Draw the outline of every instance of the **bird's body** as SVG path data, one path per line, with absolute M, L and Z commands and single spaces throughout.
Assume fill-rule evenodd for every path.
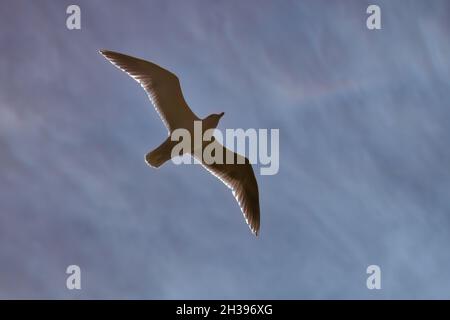
M 194 121 L 201 121 L 203 134 L 206 130 L 216 128 L 224 113 L 214 114 L 202 119 L 196 116 L 188 106 L 183 96 L 179 80 L 174 74 L 153 63 L 116 52 L 104 50 L 99 52 L 113 64 L 131 76 L 143 87 L 168 130 L 169 137 L 158 147 L 146 155 L 146 162 L 155 169 L 171 159 L 172 151 L 177 142 L 171 140 L 170 135 L 177 129 L 186 129 L 193 137 L 195 133 Z M 204 162 L 200 152 L 196 152 L 193 144 L 188 152 L 201 163 L 203 167 L 218 178 L 231 189 L 242 211 L 251 230 L 257 235 L 260 227 L 259 195 L 257 183 L 251 164 L 247 159 L 238 154 L 231 151 L 213 139 L 210 141 L 202 142 L 201 149 L 212 143 L 215 150 L 222 149 L 222 161 L 211 163 Z M 233 163 L 227 163 L 226 159 L 235 159 Z M 239 157 L 241 161 L 237 161 Z

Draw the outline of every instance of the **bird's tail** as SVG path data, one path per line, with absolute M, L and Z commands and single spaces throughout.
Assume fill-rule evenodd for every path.
M 151 166 L 155 168 L 159 167 L 171 158 L 172 147 L 173 148 L 177 142 L 175 141 L 171 141 L 170 137 L 168 137 L 161 145 L 152 151 L 147 154 L 145 158 L 147 163 Z

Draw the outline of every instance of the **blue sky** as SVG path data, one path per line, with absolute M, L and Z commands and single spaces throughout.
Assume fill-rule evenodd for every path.
M 0 298 L 123 298 L 168 299 L 223 298 L 227 299 L 290 298 L 450 298 L 450 153 L 449 142 L 450 94 L 450 3 L 446 1 L 259 1 L 255 0 L 237 1 L 75 1 L 81 8 L 82 30 L 68 31 L 65 24 L 68 1 L 2 1 L 0 15 L 0 278 Z M 280 170 L 276 176 L 257 176 L 261 200 L 261 236 L 256 239 L 251 234 L 229 189 L 197 165 L 176 166 L 170 163 L 155 171 L 144 163 L 144 155 L 162 142 L 167 132 L 140 86 L 113 67 L 97 53 L 98 48 L 114 50 L 148 59 L 178 74 L 187 102 L 199 116 L 225 111 L 220 128 L 278 128 L 280 132 Z M 79 264 L 82 274 L 82 291 L 68 291 L 65 286 L 67 265 Z M 382 30 L 370 31 L 365 26 L 367 5 L 379 4 L 382 11 Z M 382 290 L 366 289 L 366 268 L 373 263 L 382 267 Z

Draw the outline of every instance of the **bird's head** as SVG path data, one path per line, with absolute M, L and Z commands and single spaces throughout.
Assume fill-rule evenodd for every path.
M 206 121 L 206 127 L 209 128 L 216 128 L 221 118 L 224 114 L 224 112 L 222 112 L 218 114 L 212 114 L 205 118 L 204 121 L 205 123 Z

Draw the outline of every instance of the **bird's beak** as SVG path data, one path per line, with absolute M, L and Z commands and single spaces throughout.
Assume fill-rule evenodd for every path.
M 226 113 L 223 112 L 219 114 L 220 118 Z

